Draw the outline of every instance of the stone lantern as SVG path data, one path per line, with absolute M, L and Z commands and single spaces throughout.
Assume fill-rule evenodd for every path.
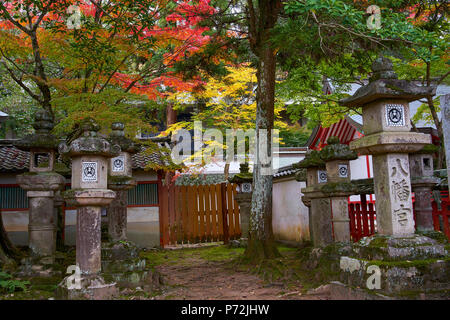
M 328 145 L 323 148 L 320 152 L 321 159 L 325 162 L 327 171 L 328 181 L 320 190 L 330 197 L 332 215 L 334 242 L 350 242 L 350 231 L 348 207 L 348 197 L 355 193 L 353 186 L 350 181 L 350 161 L 359 158 L 355 152 L 350 150 L 348 146 L 340 143 L 338 137 L 332 137 L 327 140 Z
M 240 173 L 235 175 L 229 179 L 229 182 L 237 184 L 237 194 L 234 199 L 238 202 L 240 210 L 240 219 L 242 238 L 244 239 L 248 239 L 249 226 L 251 205 L 252 195 L 252 187 L 253 175 L 249 171 L 249 165 L 247 162 L 240 164 Z
M 123 241 L 127 241 L 127 191 L 136 186 L 136 181 L 132 176 L 132 155 L 138 152 L 139 148 L 132 140 L 125 137 L 124 130 L 124 123 L 117 122 L 112 124 L 112 132 L 108 140 L 111 144 L 121 146 L 121 152 L 118 156 L 110 159 L 108 184 L 108 188 L 116 192 L 116 197 L 111 203 L 108 208 L 108 231 L 111 242 Z
M 29 135 L 16 143 L 17 148 L 30 152 L 29 174 L 27 173 L 17 176 L 17 181 L 22 188 L 27 191 L 27 196 L 29 200 L 29 222 L 28 226 L 29 240 L 29 247 L 31 250 L 32 258 L 37 258 L 42 264 L 52 264 L 54 261 L 54 255 L 56 248 L 56 222 L 54 212 L 54 200 L 55 192 L 64 188 L 65 181 L 64 177 L 54 172 L 55 152 L 59 142 L 57 138 L 50 134 L 50 131 L 53 127 L 53 119 L 50 113 L 44 110 L 41 110 L 35 113 L 35 121 L 33 126 L 35 130 L 35 134 Z
M 306 188 L 301 190 L 304 195 L 302 200 L 306 205 L 310 204 L 309 218 L 310 224 L 310 236 L 313 242 L 314 246 L 318 247 L 327 245 L 333 242 L 332 232 L 331 211 L 330 199 L 321 191 L 321 187 L 328 181 L 327 174 L 325 167 L 325 163 L 320 157 L 320 152 L 313 150 L 308 152 L 305 158 L 293 167 L 298 168 L 306 168 Z
M 449 272 L 448 253 L 445 247 L 447 242 L 441 240 L 442 236 L 430 232 L 427 236 L 414 233 L 414 225 L 411 188 L 409 154 L 416 153 L 432 142 L 430 135 L 411 132 L 409 102 L 433 95 L 435 91 L 431 88 L 419 87 L 408 81 L 398 80 L 390 60 L 382 57 L 377 59 L 372 66 L 373 74 L 369 84 L 357 90 L 355 95 L 340 102 L 351 108 L 363 107 L 363 129 L 365 136 L 351 143 L 350 148 L 362 154 L 371 154 L 373 160 L 374 182 L 374 191 L 376 198 L 376 218 L 378 234 L 366 237 L 339 252 L 341 256 L 339 265 L 340 283 L 334 283 L 335 287 L 332 291 L 332 299 L 339 298 L 339 294 L 344 294 L 346 299 L 375 299 L 408 295 L 412 299 L 443 299 L 450 288 L 448 277 Z
M 412 190 L 415 195 L 415 199 L 414 206 L 416 218 L 416 230 L 421 231 L 430 231 L 434 230 L 432 215 L 432 193 L 433 187 L 439 183 L 440 179 L 433 176 L 433 154 L 436 148 L 432 144 L 415 153 L 409 155 L 410 170 L 411 176 L 411 182 Z
M 82 135 L 69 145 L 62 143 L 59 147 L 60 153 L 65 156 L 70 156 L 72 160 L 72 189 L 67 191 L 63 194 L 68 205 L 77 207 L 76 256 L 76 261 L 81 273 L 81 287 L 75 288 L 67 286 L 69 298 L 82 298 L 95 299 L 109 297 L 116 292 L 115 283 L 107 284 L 100 275 L 101 267 L 101 208 L 109 205 L 116 196 L 115 192 L 107 189 L 108 183 L 108 173 L 109 159 L 120 155 L 120 146 L 112 145 L 105 139 L 98 136 L 99 126 L 91 119 L 86 119 L 81 125 Z M 64 281 L 61 286 L 66 289 Z
M 411 132 L 409 102 L 434 95 L 435 89 L 417 86 L 408 81 L 398 80 L 393 68 L 392 62 L 388 58 L 380 57 L 372 65 L 373 74 L 368 85 L 361 87 L 353 96 L 341 101 L 342 105 L 353 108 L 362 107 L 363 111 L 363 129 L 365 136 L 352 142 L 350 148 L 364 155 L 371 154 L 373 158 L 374 181 L 375 187 L 378 233 L 384 235 L 406 235 L 414 233 L 414 226 L 409 164 L 408 154 L 417 152 L 426 145 L 431 143 L 431 136 L 426 134 Z

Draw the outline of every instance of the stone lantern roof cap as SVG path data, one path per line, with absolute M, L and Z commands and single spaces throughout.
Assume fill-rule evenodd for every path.
M 316 150 L 308 150 L 308 151 L 305 158 L 298 163 L 292 165 L 294 169 L 305 168 L 324 168 L 325 166 L 325 162 L 321 159 L 320 154 L 320 152 Z
M 125 134 L 124 129 L 125 127 L 123 123 L 119 122 L 114 122 L 111 126 L 112 131 L 108 139 L 109 142 L 114 145 L 119 145 L 122 151 L 123 152 L 127 152 L 131 154 L 135 154 L 139 152 L 142 148 L 131 139 L 126 137 Z
M 253 175 L 249 170 L 249 164 L 246 162 L 240 164 L 240 173 L 236 174 L 231 178 L 228 179 L 229 182 L 234 183 L 251 183 L 253 180 Z
M 327 142 L 328 143 L 320 152 L 320 158 L 326 162 L 336 160 L 354 160 L 358 158 L 357 152 L 350 150 L 349 146 L 344 144 L 340 144 L 340 141 L 338 137 L 330 137 Z
M 111 144 L 105 139 L 97 135 L 97 133 L 100 129 L 99 125 L 92 119 L 88 118 L 83 121 L 80 126 L 82 131 L 82 135 L 70 143 L 70 145 L 63 143 L 59 145 L 59 151 L 62 155 L 69 156 L 94 155 L 103 156 L 109 158 L 111 158 L 119 155 L 121 151 L 120 146 Z
M 407 80 L 399 80 L 397 75 L 393 69 L 393 65 L 391 60 L 385 57 L 378 57 L 372 65 L 373 74 L 369 81 L 369 84 L 358 89 L 353 96 L 347 98 L 340 101 L 341 105 L 349 107 L 361 107 L 379 99 L 401 99 L 409 102 L 430 96 L 434 96 L 436 92 L 436 87 L 428 87 L 418 86 Z
M 24 151 L 28 151 L 32 150 L 37 151 L 44 151 L 57 150 L 58 148 L 59 140 L 53 135 L 49 132 L 54 128 L 53 117 L 49 111 L 43 109 L 36 112 L 34 116 L 34 121 L 33 128 L 35 129 L 35 133 L 26 136 L 20 140 L 16 141 L 14 144 L 17 148 Z

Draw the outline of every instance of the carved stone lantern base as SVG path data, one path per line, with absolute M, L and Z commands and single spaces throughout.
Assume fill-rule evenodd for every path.
M 252 193 L 239 193 L 235 195 L 235 200 L 238 202 L 240 210 L 240 218 L 241 238 L 246 239 L 248 239 L 249 226 L 250 220 L 250 214 L 252 197 Z
M 127 241 L 127 194 L 128 190 L 133 188 L 137 185 L 137 181 L 131 177 L 126 177 L 114 176 L 108 178 L 108 188 L 116 192 L 116 197 L 110 204 L 107 210 L 108 231 L 109 242 Z
M 322 186 L 318 185 L 302 189 L 303 196 L 310 201 L 310 231 L 311 239 L 315 247 L 322 247 L 333 243 L 333 238 L 331 214 L 331 206 L 330 199 L 320 190 Z
M 50 172 L 44 173 L 27 173 L 17 176 L 17 181 L 23 189 L 27 191 L 27 196 L 29 200 L 29 222 L 28 226 L 29 242 L 29 247 L 31 251 L 31 259 L 37 264 L 53 264 L 56 247 L 56 224 L 54 212 L 54 196 L 56 191 L 63 188 L 65 181 L 64 177 L 58 174 Z
M 81 272 L 80 276 L 81 288 L 77 288 L 67 284 L 67 278 L 59 285 L 57 297 L 61 299 L 105 299 L 110 298 L 117 293 L 116 283 L 106 283 L 101 274 L 101 208 L 107 206 L 114 199 L 116 195 L 114 191 L 105 189 L 73 189 L 65 192 L 64 196 L 69 206 L 77 206 L 77 234 L 76 243 L 77 249 L 76 256 L 76 260 Z
M 343 298 L 346 294 L 349 299 L 357 298 L 358 287 L 365 290 L 368 299 L 380 298 L 389 299 L 395 298 L 406 299 L 423 299 L 427 297 L 438 297 L 443 295 L 448 298 L 448 291 L 450 287 L 450 281 L 448 277 L 450 270 L 450 257 L 445 248 L 446 242 L 439 233 L 429 234 L 430 237 L 416 234 L 404 237 L 396 236 L 385 236 L 377 235 L 365 238 L 357 243 L 353 244 L 351 252 L 347 255 L 340 257 L 340 285 L 333 289 L 335 299 Z

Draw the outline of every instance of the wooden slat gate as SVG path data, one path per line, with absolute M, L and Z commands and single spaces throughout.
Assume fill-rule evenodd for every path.
M 231 239 L 237 239 L 241 236 L 239 213 L 239 207 L 237 203 L 234 199 L 236 192 L 236 185 L 227 183 L 212 185 L 186 186 L 161 186 L 160 209 L 160 243 L 162 247 L 169 245 L 192 243 L 223 241 L 226 243 Z

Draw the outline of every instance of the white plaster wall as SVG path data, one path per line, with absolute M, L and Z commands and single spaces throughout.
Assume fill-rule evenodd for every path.
M 3 221 L 6 231 L 23 231 L 27 230 L 28 222 L 29 222 L 28 211 L 2 211 L 2 215 Z M 128 209 L 128 223 L 149 222 L 159 222 L 159 207 L 132 207 Z M 66 210 L 65 225 L 67 226 L 76 225 L 76 210 Z
M 367 158 L 365 155 L 361 155 L 355 160 L 350 161 L 350 163 L 351 179 L 354 180 L 372 178 L 373 176 L 372 156 L 370 155 L 368 156 L 369 164 L 369 171 L 371 172 L 368 172 L 367 167 Z M 355 195 L 350 197 L 350 201 L 360 201 L 360 199 L 359 195 Z M 371 197 L 374 198 L 374 196 Z
M 302 195 L 300 190 L 305 187 L 305 183 L 296 181 L 293 177 L 289 180 L 279 181 L 280 182 L 274 181 L 273 188 L 273 214 L 272 223 L 275 239 L 280 240 L 285 240 L 299 242 L 310 239 L 309 230 L 309 226 L 308 209 L 301 200 Z

